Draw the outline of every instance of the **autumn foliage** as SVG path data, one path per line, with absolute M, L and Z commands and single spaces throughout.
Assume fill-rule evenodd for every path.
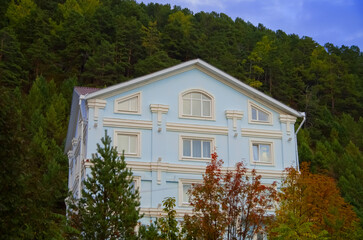
M 300 172 L 293 168 L 288 168 L 286 171 L 287 175 L 282 184 L 281 190 L 279 193 L 280 202 L 279 207 L 276 211 L 276 218 L 270 229 L 270 239 L 361 239 L 357 230 L 358 218 L 350 205 L 342 198 L 334 180 L 328 176 L 310 173 L 308 164 L 303 163 Z
M 223 171 L 222 167 L 223 161 L 217 159 L 217 154 L 213 153 L 211 162 L 207 167 L 204 175 L 202 184 L 195 184 L 190 191 L 190 201 L 194 213 L 192 216 L 186 215 L 184 218 L 184 227 L 187 233 L 189 239 L 222 239 L 226 238 L 231 239 L 249 239 L 255 234 L 263 230 L 269 217 L 267 213 L 273 208 L 277 199 L 276 182 L 269 186 L 265 186 L 261 184 L 261 176 L 257 175 L 255 170 L 248 172 L 243 163 L 237 163 L 235 171 Z

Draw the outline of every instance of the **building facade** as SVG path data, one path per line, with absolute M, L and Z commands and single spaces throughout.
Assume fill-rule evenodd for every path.
M 135 186 L 140 189 L 141 203 L 141 212 L 145 214 L 143 221 L 149 223 L 149 218 L 159 216 L 162 210 L 161 201 L 167 197 L 175 197 L 177 204 L 177 215 L 182 216 L 190 211 L 187 192 L 192 183 L 200 182 L 206 166 L 215 150 L 223 161 L 225 170 L 233 169 L 237 162 L 243 161 L 248 169 L 256 169 L 258 174 L 262 175 L 262 184 L 268 184 L 280 180 L 284 169 L 291 166 L 298 167 L 297 143 L 294 124 L 297 118 L 305 118 L 305 114 L 295 110 L 262 93 L 203 61 L 197 59 L 142 77 L 138 78 L 103 89 L 76 87 L 73 94 L 72 107 L 65 150 L 69 158 L 69 189 L 75 197 L 80 197 L 82 182 L 90 171 L 90 160 L 106 130 L 120 154 L 124 149 L 127 165 L 131 168 L 135 177 Z

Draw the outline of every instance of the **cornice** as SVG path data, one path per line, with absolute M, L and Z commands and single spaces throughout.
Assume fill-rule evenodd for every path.
M 164 212 L 162 208 L 140 208 L 140 213 L 146 215 L 144 216 L 153 217 L 162 217 L 167 216 L 167 213 Z M 192 215 L 193 213 L 194 212 L 190 209 L 174 209 L 176 212 L 176 218 L 183 218 L 185 214 Z
M 104 108 L 106 105 L 107 101 L 102 99 L 91 99 L 87 100 L 87 106 L 90 108 Z
M 242 111 L 232 110 L 226 110 L 225 113 L 227 119 L 231 119 L 235 118 L 239 120 L 243 118 L 244 114 Z
M 280 122 L 285 123 L 289 122 L 291 123 L 295 123 L 296 121 L 296 117 L 295 117 L 291 115 L 280 114 Z
M 245 137 L 255 137 L 270 138 L 274 138 L 281 139 L 282 137 L 282 133 L 281 131 L 267 130 L 256 129 L 242 128 L 241 131 L 241 135 Z
M 228 129 L 229 128 L 220 126 L 200 125 L 189 124 L 173 123 L 167 123 L 166 126 L 167 131 L 185 132 L 194 133 L 203 133 L 221 135 L 228 135 Z
M 104 118 L 103 121 L 103 126 L 106 127 L 113 127 L 126 128 L 145 129 L 151 130 L 152 128 L 152 122 L 150 121 L 139 120 L 129 119 L 108 118 Z
M 146 162 L 126 161 L 128 167 L 135 171 L 160 171 L 172 173 L 177 173 L 198 174 L 205 174 L 206 165 L 197 165 L 175 164 L 171 163 L 151 162 Z M 284 175 L 283 171 L 273 170 L 268 170 L 262 169 L 260 170 L 256 170 L 257 174 L 262 176 L 262 178 L 269 178 L 274 179 L 283 177 Z M 228 171 L 233 171 L 236 169 L 233 167 L 223 167 L 221 171 L 225 173 Z M 252 169 L 248 169 L 246 174 L 251 174 Z
M 167 113 L 169 109 L 169 105 L 155 104 L 150 104 L 150 108 L 151 112 L 155 113 L 159 112 L 163 113 Z

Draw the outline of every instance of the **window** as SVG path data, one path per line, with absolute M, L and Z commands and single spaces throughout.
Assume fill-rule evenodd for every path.
M 273 164 L 273 146 L 272 142 L 266 142 L 254 141 L 255 140 L 251 141 L 251 152 L 250 150 L 251 158 L 251 163 L 254 164 Z
M 125 132 L 115 131 L 114 144 L 117 149 L 120 155 L 124 151 L 125 156 L 138 157 L 140 156 L 140 133 L 138 132 Z
M 250 101 L 249 102 L 249 123 L 262 124 L 272 124 L 272 113 L 265 109 Z
M 202 180 L 196 179 L 179 179 L 179 198 L 178 196 L 179 201 L 178 202 L 179 206 L 188 206 L 190 205 L 189 198 L 189 191 L 192 187 L 193 184 L 197 184 L 202 182 Z
M 214 117 L 214 101 L 212 96 L 206 92 L 201 90 L 189 90 L 189 91 L 182 93 L 180 102 L 182 106 L 180 106 L 180 117 L 188 118 L 207 119 L 213 119 Z
M 261 232 L 259 232 L 254 235 L 253 240 L 265 240 L 266 238 L 265 237 L 265 233 Z
M 134 193 L 135 193 L 136 188 L 139 192 L 140 194 L 141 188 L 141 176 L 133 176 L 133 182 L 131 184 L 133 194 Z
M 269 121 L 269 115 L 266 113 L 254 107 L 252 107 L 252 120 L 256 121 L 267 122 Z
M 136 114 L 141 114 L 141 107 L 140 109 L 141 103 L 141 93 L 139 92 L 134 94 L 133 94 L 120 98 L 116 99 L 114 103 L 114 112 L 117 113 Z
M 191 136 L 182 136 L 181 139 L 181 146 L 180 153 L 181 151 L 181 156 L 180 158 L 184 160 L 205 160 L 209 161 L 211 158 L 211 153 L 214 147 L 214 139 L 212 138 L 199 137 Z

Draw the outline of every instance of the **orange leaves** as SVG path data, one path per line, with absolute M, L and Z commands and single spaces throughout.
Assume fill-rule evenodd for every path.
M 218 155 L 214 153 L 210 164 L 206 167 L 206 171 L 203 177 L 203 183 L 194 185 L 190 192 L 191 197 L 190 201 L 194 211 L 194 216 L 185 216 L 184 226 L 188 233 L 196 238 L 209 239 L 222 239 L 226 237 L 232 239 L 239 237 L 243 239 L 251 238 L 256 233 L 261 231 L 267 219 L 266 214 L 267 209 L 272 209 L 277 198 L 276 183 L 269 186 L 265 186 L 261 184 L 261 176 L 256 175 L 255 169 L 249 174 L 242 162 L 236 163 L 236 171 L 222 172 L 223 161 L 217 159 Z
M 287 176 L 282 185 L 280 196 L 281 201 L 279 208 L 276 212 L 275 233 L 282 225 L 289 226 L 290 231 L 295 231 L 295 234 L 302 231 L 296 226 L 309 226 L 308 233 L 318 235 L 324 232 L 328 233 L 333 239 L 339 236 L 349 236 L 350 232 L 354 231 L 353 226 L 358 220 L 351 206 L 344 201 L 333 179 L 327 176 L 319 174 L 310 173 L 308 164 L 302 163 L 300 173 L 293 168 L 286 169 Z M 297 220 L 300 224 L 295 224 Z

